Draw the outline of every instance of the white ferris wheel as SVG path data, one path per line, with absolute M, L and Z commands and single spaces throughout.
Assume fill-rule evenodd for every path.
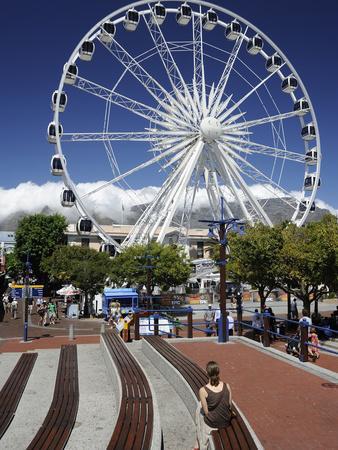
M 320 181 L 321 150 L 317 122 L 310 98 L 298 74 L 283 52 L 259 29 L 233 12 L 205 1 L 195 0 L 184 3 L 169 0 L 158 3 L 139 1 L 119 9 L 98 22 L 79 42 L 65 65 L 58 88 L 52 95 L 53 121 L 48 125 L 47 135 L 49 142 L 56 146 L 51 163 L 52 174 L 63 176 L 65 186 L 61 194 L 61 204 L 66 207 L 76 206 L 81 216 L 77 225 L 78 234 L 86 234 L 95 230 L 102 239 L 101 251 L 111 252 L 136 243 L 142 243 L 155 236 L 158 242 L 163 242 L 169 226 L 177 227 L 182 244 L 189 230 L 194 203 L 202 191 L 206 194 L 212 215 L 219 218 L 221 197 L 225 198 L 225 212 L 228 217 L 236 216 L 250 224 L 259 221 L 271 226 L 273 222 L 269 212 L 271 201 L 275 200 L 291 222 L 302 225 L 315 206 L 314 200 Z M 160 178 L 162 184 L 151 202 L 143 206 L 136 224 L 122 244 L 115 242 L 98 223 L 93 213 L 97 196 L 116 185 L 127 188 L 129 195 L 138 196 L 133 186 L 133 176 L 148 185 L 152 183 L 151 171 Z M 78 168 L 81 159 L 86 161 L 95 174 L 102 168 L 101 179 L 108 180 L 85 192 L 79 191 L 78 184 L 83 178 Z M 257 185 L 269 195 L 259 195 Z

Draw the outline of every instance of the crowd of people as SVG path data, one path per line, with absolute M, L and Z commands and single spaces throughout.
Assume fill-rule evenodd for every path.
M 58 311 L 57 307 L 56 302 L 51 299 L 47 300 L 40 298 L 36 300 L 32 298 L 28 298 L 28 314 L 32 316 L 35 310 L 39 318 L 38 324 L 41 326 L 55 325 L 58 318 Z M 4 306 L 5 314 L 10 315 L 12 319 L 18 319 L 18 300 L 10 294 L 4 294 L 2 300 Z
M 219 323 L 221 315 L 220 308 L 216 309 L 212 309 L 212 305 L 208 303 L 208 308 L 204 315 L 204 319 L 206 330 L 206 334 L 210 336 L 214 334 L 219 335 Z M 229 335 L 232 336 L 234 331 L 234 319 L 231 315 L 229 311 L 226 312 L 227 317 L 228 329 Z

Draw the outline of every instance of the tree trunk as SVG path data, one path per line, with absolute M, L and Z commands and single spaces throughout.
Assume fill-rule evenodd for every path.
M 84 309 L 84 317 L 88 318 L 90 314 L 89 313 L 89 307 L 88 296 L 88 292 L 85 292 L 85 296 Z
M 310 308 L 311 302 L 308 295 L 306 296 L 304 296 L 302 300 L 303 300 L 303 309 L 307 311 L 308 316 L 310 316 L 311 312 L 310 314 L 311 309 Z
M 260 306 L 261 314 L 264 310 L 265 302 L 264 289 L 265 288 L 259 288 L 258 291 L 260 299 Z

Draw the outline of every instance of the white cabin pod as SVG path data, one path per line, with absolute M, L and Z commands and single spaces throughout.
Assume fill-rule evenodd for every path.
M 208 31 L 212 31 L 216 26 L 218 22 L 218 16 L 216 12 L 211 9 L 210 9 L 203 15 L 202 20 L 202 26 L 204 30 Z
M 304 189 L 307 190 L 313 190 L 316 180 L 316 174 L 307 174 L 304 180 Z M 318 180 L 318 187 L 320 187 L 321 183 L 320 177 Z
M 315 147 L 306 152 L 305 157 L 305 162 L 309 165 L 316 165 L 318 160 L 318 155 L 317 148 Z
M 248 41 L 247 46 L 247 50 L 249 54 L 253 55 L 257 55 L 263 48 L 264 42 L 263 44 L 263 40 L 258 34 L 256 35 Z
M 111 21 L 107 21 L 102 25 L 99 37 L 102 42 L 106 43 L 110 43 L 112 42 L 116 32 L 116 28 L 115 24 Z
M 47 129 L 47 138 L 48 142 L 54 144 L 57 142 L 56 139 L 56 131 L 55 122 L 50 122 Z M 60 137 L 61 137 L 63 133 L 63 128 L 61 124 L 60 123 L 58 128 L 59 136 Z
M 63 165 L 62 162 L 61 157 L 57 155 L 54 155 L 51 160 L 51 174 L 55 176 L 59 176 L 63 175 L 64 171 L 63 166 L 67 165 L 66 164 L 66 161 L 64 157 L 62 157 L 63 161 Z
M 116 250 L 114 245 L 110 243 L 102 242 L 104 243 L 101 243 L 99 251 L 107 254 L 111 257 L 114 257 L 116 253 Z
M 75 195 L 72 190 L 67 189 L 63 189 L 60 196 L 61 205 L 64 207 L 70 207 L 74 206 L 76 199 Z
M 298 116 L 302 116 L 308 113 L 310 109 L 308 101 L 304 98 L 298 100 L 294 103 L 294 107 L 293 109 L 296 113 Z
M 302 212 L 304 212 L 307 208 L 309 204 L 309 199 L 307 199 L 303 198 L 299 206 L 299 210 Z M 316 210 L 315 202 L 312 202 L 310 209 L 310 212 L 312 212 Z
M 58 110 L 60 112 L 64 112 L 65 109 L 67 104 L 67 95 L 63 90 L 60 95 Z M 53 111 L 55 111 L 57 106 L 56 103 L 58 92 L 58 90 L 55 90 L 52 95 L 51 102 L 51 107 Z
M 80 218 L 77 223 L 76 228 L 77 233 L 80 235 L 86 235 L 90 234 L 93 228 L 93 225 L 91 220 L 87 218 Z
M 239 36 L 241 33 L 241 27 L 240 23 L 236 20 L 234 20 L 227 25 L 225 29 L 225 37 L 230 40 L 236 40 Z
M 183 3 L 178 9 L 178 11 L 176 15 L 176 20 L 178 24 L 183 25 L 183 26 L 188 24 L 190 21 L 192 17 L 192 11 L 190 6 L 187 3 Z
M 281 86 L 283 92 L 288 93 L 294 92 L 298 87 L 298 82 L 296 78 L 292 75 L 291 75 L 287 77 L 282 81 Z
M 70 64 L 66 73 L 65 79 L 65 83 L 71 85 L 75 83 L 78 73 L 78 69 L 76 65 L 75 64 Z M 64 69 L 66 68 L 66 64 L 65 63 Z
M 135 31 L 139 23 L 139 14 L 135 9 L 131 8 L 126 13 L 123 23 L 124 28 L 128 31 Z
M 269 57 L 266 63 L 266 68 L 269 72 L 273 72 L 279 69 L 282 65 L 282 59 L 276 52 L 275 54 Z
M 92 41 L 88 40 L 86 41 L 84 41 L 81 46 L 79 52 L 79 58 L 84 61 L 91 61 L 92 58 L 95 51 L 95 45 Z
M 167 11 L 166 13 L 166 9 L 160 2 L 156 4 L 155 5 L 152 10 L 153 12 L 152 23 L 156 22 L 159 26 L 162 25 L 166 17 Z
M 303 139 L 303 140 L 310 141 L 316 138 L 316 133 L 315 126 L 311 123 L 304 126 L 301 131 L 301 135 Z

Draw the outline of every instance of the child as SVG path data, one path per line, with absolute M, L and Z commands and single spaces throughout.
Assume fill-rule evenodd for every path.
M 315 328 L 311 328 L 310 332 L 309 341 L 310 344 L 315 345 L 313 346 L 309 345 L 308 348 L 308 354 L 311 359 L 312 357 L 313 362 L 315 362 L 320 356 L 319 348 L 318 347 L 320 343 L 319 342 L 318 336 Z

